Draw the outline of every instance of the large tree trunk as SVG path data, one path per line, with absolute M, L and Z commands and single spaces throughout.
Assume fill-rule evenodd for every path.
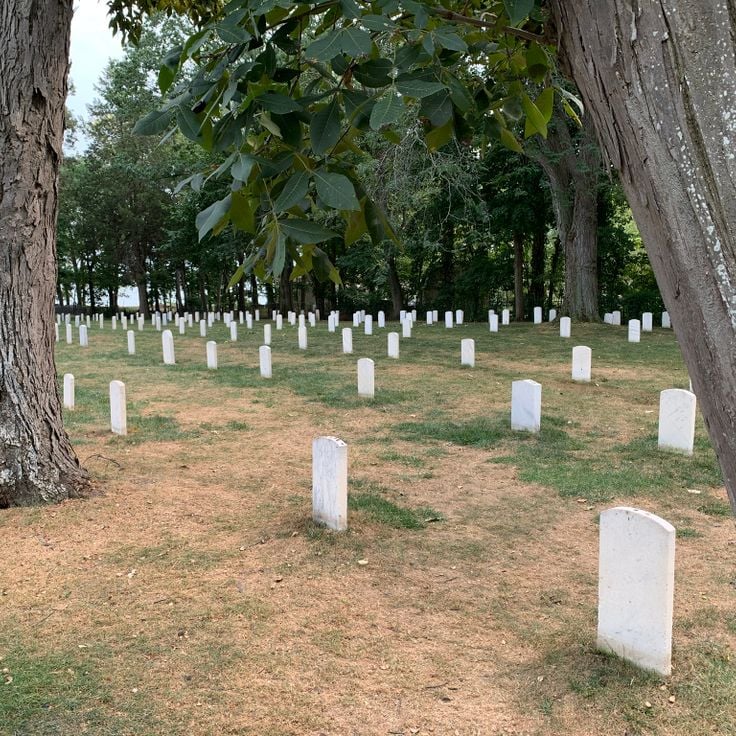
M 72 0 L 3 0 L 0 4 L 0 140 L 0 507 L 58 501 L 78 495 L 89 483 L 64 430 L 53 355 L 54 341 L 55 243 L 59 165 L 61 160 Z
M 736 142 L 736 115 L 732 107 L 736 98 L 736 58 L 734 40 L 736 13 L 733 3 L 700 2 L 686 3 L 675 0 L 633 4 L 627 0 L 592 2 L 588 0 L 553 0 L 552 7 L 560 38 L 562 59 L 582 94 L 602 146 L 621 178 L 676 332 L 710 436 L 718 455 L 732 506 L 736 512 L 736 158 L 733 153 Z
M 600 318 L 598 304 L 597 245 L 597 201 L 598 179 L 602 171 L 599 152 L 592 136 L 587 118 L 583 130 L 573 139 L 568 128 L 568 121 L 556 110 L 546 141 L 541 141 L 538 147 L 529 149 L 529 156 L 541 165 L 549 181 L 558 234 L 565 254 L 565 274 L 562 312 L 576 320 L 597 322 Z
M 524 320 L 524 242 L 523 235 L 518 232 L 514 234 L 513 242 L 514 246 L 514 291 L 515 295 L 514 314 L 514 320 L 520 322 Z
M 533 234 L 532 243 L 530 285 L 529 292 L 531 300 L 534 306 L 543 306 L 544 302 L 545 257 L 546 234 L 546 230 L 539 228 Z
M 398 320 L 400 313 L 404 308 L 404 301 L 403 292 L 396 265 L 395 256 L 392 254 L 387 256 L 387 272 L 392 304 L 391 319 Z

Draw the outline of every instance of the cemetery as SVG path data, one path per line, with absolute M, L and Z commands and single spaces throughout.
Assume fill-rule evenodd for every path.
M 671 329 L 654 326 L 633 343 L 625 325 L 566 323 L 565 338 L 556 322 L 472 323 L 449 311 L 443 321 L 405 313 L 403 324 L 342 315 L 208 315 L 198 324 L 186 315 L 155 315 L 150 321 L 93 319 L 85 331 L 61 317 L 56 354 L 66 427 L 99 492 L 82 501 L 7 511 L 0 517 L 3 541 L 16 552 L 17 565 L 3 575 L 0 613 L 3 678 L 23 702 L 0 700 L 11 733 L 49 733 L 43 723 L 84 724 L 92 733 L 373 734 L 727 734 L 736 730 L 736 673 L 729 658 L 736 638 L 732 555 L 736 537 L 720 475 Z

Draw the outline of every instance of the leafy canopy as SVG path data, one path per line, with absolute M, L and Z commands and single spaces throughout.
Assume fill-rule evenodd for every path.
M 556 96 L 573 117 L 572 96 L 552 81 L 553 49 L 542 36 L 543 18 L 536 0 L 474 0 L 457 6 L 450 0 L 437 5 L 417 0 L 328 0 L 310 3 L 287 0 L 233 0 L 225 5 L 171 0 L 137 2 L 112 0 L 113 26 L 135 38 L 143 12 L 160 11 L 186 13 L 201 25 L 197 32 L 166 55 L 157 80 L 168 101 L 136 123 L 138 134 L 162 135 L 176 127 L 188 138 L 224 159 L 216 169 L 191 176 L 185 183 L 198 191 L 210 177 L 231 177 L 230 192 L 197 216 L 200 239 L 230 226 L 253 236 L 254 250 L 232 279 L 253 268 L 262 279 L 280 274 L 288 255 L 295 263 L 292 279 L 312 270 L 320 278 L 340 279 L 319 245 L 340 234 L 320 224 L 320 212 L 338 210 L 352 240 L 367 232 L 374 242 L 396 237 L 382 208 L 369 197 L 356 172 L 363 132 L 376 131 L 390 141 L 398 141 L 397 128 L 408 107 L 420 120 L 428 149 L 437 150 L 454 138 L 481 147 L 495 140 L 520 153 L 519 136 L 546 135 Z

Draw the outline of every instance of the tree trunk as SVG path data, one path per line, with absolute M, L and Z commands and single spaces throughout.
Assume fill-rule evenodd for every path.
M 554 243 L 554 248 L 551 261 L 550 271 L 549 286 L 547 300 L 547 308 L 548 312 L 553 306 L 554 300 L 554 292 L 561 249 L 561 242 L 558 236 L 556 237 Z
M 280 312 L 284 315 L 291 311 L 294 311 L 294 302 L 292 292 L 292 284 L 290 280 L 290 276 L 292 271 L 292 267 L 291 263 L 287 261 L 284 265 L 280 278 L 279 285 L 279 306 Z
M 395 257 L 392 254 L 387 256 L 387 272 L 390 291 L 392 303 L 391 318 L 395 320 L 399 318 L 401 310 L 404 310 L 404 302 L 403 293 L 396 265 Z
M 530 296 L 534 306 L 543 306 L 544 300 L 545 255 L 546 235 L 546 229 L 538 228 L 533 234 L 532 244 L 531 263 Z
M 736 510 L 736 230 L 736 160 L 733 151 L 735 141 L 736 57 L 733 33 L 736 21 L 733 3 L 682 2 L 666 0 L 644 5 L 623 0 L 591 3 L 587 0 L 552 0 L 553 14 L 560 34 L 561 58 L 582 94 L 601 143 L 612 165 L 618 170 L 674 327 L 710 436 L 719 458 L 732 507 Z
M 514 248 L 514 289 L 515 297 L 514 320 L 520 322 L 524 320 L 524 284 L 523 280 L 524 272 L 524 246 L 523 235 L 520 233 L 515 233 L 513 238 Z
M 0 148 L 0 507 L 55 502 L 79 495 L 88 485 L 88 477 L 81 467 L 64 430 L 54 362 L 54 339 L 55 245 L 59 166 L 61 161 L 72 1 L 5 0 L 0 7 Z
M 252 308 L 254 312 L 258 309 L 259 305 L 258 298 L 258 290 L 257 279 L 254 273 L 251 273 L 250 278 L 251 300 L 252 304 Z

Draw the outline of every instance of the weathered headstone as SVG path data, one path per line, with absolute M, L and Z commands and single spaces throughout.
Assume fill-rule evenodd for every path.
M 280 313 L 276 315 L 276 330 L 280 330 L 279 331 L 283 329 L 283 317 Z
M 352 329 L 350 328 L 342 328 L 342 339 L 343 353 L 347 354 L 351 354 L 353 352 Z
M 391 358 L 398 359 L 400 350 L 399 343 L 399 336 L 397 332 L 389 332 L 388 335 L 388 357 Z
M 58 342 L 59 342 L 60 334 L 59 329 L 59 325 L 58 321 L 55 325 L 55 341 Z
M 696 395 L 690 391 L 683 389 L 667 389 L 660 392 L 658 443 L 659 449 L 681 453 L 689 456 L 693 454 L 696 413 Z
M 68 373 L 63 376 L 63 404 L 64 408 L 72 410 L 75 408 L 75 379 L 73 374 Z
M 170 330 L 167 329 L 162 332 L 162 338 L 163 360 L 164 364 L 171 365 L 175 364 L 175 356 L 173 336 Z
M 66 334 L 65 336 L 67 344 L 72 344 L 73 340 L 73 328 L 71 322 L 66 322 L 65 327 Z
M 336 437 L 318 437 L 313 442 L 313 464 L 312 481 L 313 520 L 335 531 L 344 531 L 347 527 L 347 496 L 348 450 L 346 443 Z
M 412 334 L 412 322 L 410 317 L 406 317 L 402 323 L 402 338 L 410 338 Z
M 207 368 L 215 371 L 218 367 L 217 342 L 213 341 L 208 341 L 206 344 L 206 356 Z
M 541 423 L 541 384 L 532 380 L 527 379 L 512 382 L 511 429 L 518 431 L 527 431 L 535 433 L 540 431 Z
M 263 345 L 259 347 L 259 353 L 260 375 L 264 378 L 272 378 L 272 363 L 271 348 L 267 345 Z
M 621 325 L 621 310 L 614 310 L 611 314 L 611 324 L 617 326 Z
M 311 311 L 308 315 L 308 319 L 310 327 L 315 327 L 316 325 L 316 314 L 312 312 Z
M 499 330 L 498 315 L 494 313 L 494 314 L 490 315 L 489 320 L 489 332 L 498 332 Z
M 372 315 L 368 314 L 370 315 L 366 315 L 364 323 L 364 335 L 373 335 L 373 320 Z
M 559 322 L 560 326 L 560 338 L 570 338 L 571 334 L 571 318 L 566 316 L 565 317 L 561 317 Z
M 229 324 L 230 334 L 230 340 L 235 343 L 238 339 L 238 324 L 235 320 L 231 320 Z
M 607 324 L 612 325 L 613 323 L 613 317 L 612 313 L 605 313 L 603 318 L 604 324 Z
M 357 363 L 357 373 L 358 395 L 361 397 L 370 398 L 374 398 L 374 361 L 369 358 L 360 358 Z
M 406 317 L 406 310 L 400 310 L 399 318 L 399 322 L 402 323 L 403 323 Z
M 203 319 L 199 321 L 200 333 L 200 337 L 206 337 L 207 335 L 207 322 Z
M 111 328 L 112 330 L 116 330 L 117 328 L 117 316 L 113 315 L 111 319 Z
M 359 327 L 361 323 L 361 317 L 359 312 L 354 312 L 353 315 L 353 327 Z
M 264 324 L 263 329 L 263 341 L 265 345 L 271 345 L 271 324 Z
M 661 316 L 661 327 L 667 329 L 671 328 L 671 322 L 669 314 L 667 311 L 664 311 Z
M 300 325 L 298 328 L 298 348 L 301 350 L 307 350 L 308 344 L 307 329 L 305 325 Z
M 510 323 L 510 310 L 508 309 L 503 309 L 502 312 L 502 319 L 501 321 L 502 325 L 509 325 Z
M 628 323 L 628 342 L 632 343 L 636 343 L 640 342 L 640 321 L 636 319 L 631 319 Z
M 445 327 L 448 328 L 452 328 L 453 326 L 453 313 L 450 311 L 446 311 L 445 314 Z
M 433 319 L 433 323 L 435 323 L 435 324 L 439 322 L 438 310 L 433 310 L 432 313 Z
M 616 507 L 600 513 L 599 586 L 597 645 L 601 650 L 613 653 L 643 669 L 653 671 L 665 677 L 671 675 L 671 653 L 674 585 L 675 528 L 663 519 L 645 511 L 629 507 Z
M 458 308 L 455 312 L 455 321 L 457 325 L 462 325 L 464 321 L 464 311 Z
M 145 322 L 145 317 L 141 316 L 142 317 L 139 317 L 137 321 L 138 323 L 138 331 L 142 331 L 144 330 Z
M 641 330 L 644 332 L 653 332 L 653 314 L 650 312 L 645 312 L 642 314 L 641 325 Z
M 88 339 L 88 327 L 84 324 L 80 324 L 79 329 L 79 343 L 81 347 L 88 347 L 89 344 Z
M 427 311 L 426 314 L 426 322 L 427 326 L 431 326 L 433 323 L 433 315 L 432 311 Z
M 382 310 L 378 312 L 377 319 L 378 327 L 381 328 L 385 328 L 385 312 Z
M 125 384 L 117 379 L 110 382 L 109 390 L 111 425 L 111 431 L 116 434 L 127 435 L 127 416 L 126 393 Z
M 186 332 L 186 321 L 184 317 L 180 317 L 178 321 L 178 325 L 179 333 L 180 335 L 184 335 Z
M 572 380 L 580 382 L 590 382 L 591 378 L 592 352 L 591 348 L 584 346 L 575 346 L 572 351 Z
M 543 319 L 542 307 L 536 306 L 538 307 L 534 307 L 533 314 L 533 324 L 542 324 Z
M 328 332 L 333 333 L 335 332 L 335 323 L 334 314 L 330 314 L 329 316 L 328 314 L 328 319 L 327 324 Z
M 136 352 L 135 331 L 129 330 L 127 332 L 127 347 L 129 355 L 134 355 Z
M 557 316 L 557 310 L 553 308 L 549 310 L 548 319 L 549 322 L 554 322 Z
M 473 339 L 468 338 L 461 340 L 461 365 L 465 366 L 474 367 L 475 363 L 475 344 Z

